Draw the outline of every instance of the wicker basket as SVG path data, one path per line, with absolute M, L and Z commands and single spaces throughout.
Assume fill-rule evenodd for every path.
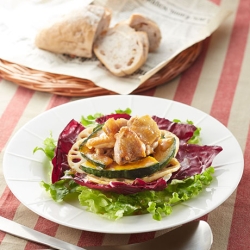
M 19 85 L 29 89 L 56 94 L 58 95 L 74 97 L 87 97 L 105 95 L 118 94 L 95 85 L 93 82 L 88 80 L 65 75 L 55 74 L 36 70 L 19 65 L 0 59 L 0 76 L 4 79 L 11 81 Z M 167 65 L 138 87 L 133 93 L 138 93 L 152 88 L 165 83 L 169 81 L 184 71 L 194 62 L 201 51 L 202 46 L 202 42 L 199 42 L 188 48 L 179 54 Z

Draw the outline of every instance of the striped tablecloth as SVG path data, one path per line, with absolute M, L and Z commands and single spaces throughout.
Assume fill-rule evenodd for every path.
M 245 163 L 243 176 L 237 189 L 226 201 L 213 211 L 201 218 L 209 223 L 212 229 L 214 237 L 213 250 L 245 250 L 250 249 L 250 125 L 250 34 L 249 30 L 250 16 L 250 0 L 214 0 L 218 4 L 233 8 L 233 13 L 219 28 L 212 36 L 205 40 L 203 50 L 199 57 L 191 67 L 181 75 L 170 82 L 146 92 L 141 93 L 141 95 L 154 96 L 173 100 L 187 104 L 206 112 L 220 121 L 232 132 L 237 139 L 243 151 Z M 51 108 L 77 99 L 29 90 L 0 78 L 0 205 L 0 215 L 47 234 L 81 246 L 85 246 L 141 242 L 155 237 L 164 231 L 137 234 L 115 235 L 89 232 L 71 229 L 47 220 L 30 211 L 15 198 L 6 184 L 3 176 L 2 167 L 3 155 L 8 142 L 20 127 L 42 112 Z M 0 232 L 0 249 L 24 249 L 28 250 L 47 248 L 44 246 L 28 242 Z

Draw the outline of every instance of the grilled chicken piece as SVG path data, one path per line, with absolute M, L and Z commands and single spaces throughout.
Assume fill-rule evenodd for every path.
M 132 131 L 136 133 L 142 142 L 146 145 L 152 146 L 155 142 L 157 142 L 161 135 L 161 133 L 158 127 L 156 122 L 148 115 L 146 115 L 139 117 L 135 117 L 131 118 L 128 122 L 128 126 Z
M 87 141 L 86 146 L 90 148 L 113 148 L 115 143 L 115 137 L 114 139 L 115 134 L 119 132 L 120 128 L 127 125 L 127 120 L 122 118 L 120 119 L 115 120 L 114 118 L 109 118 L 105 123 L 102 128 L 103 133 L 98 133 L 96 137 L 92 138 L 91 138 Z
M 107 120 L 103 126 L 102 130 L 109 136 L 113 136 L 117 133 L 119 132 L 120 128 L 127 125 L 127 120 L 123 118 L 121 118 L 116 120 L 113 118 L 111 118 Z
M 122 127 L 119 132 L 115 135 L 116 143 L 115 141 L 114 152 L 114 160 L 120 165 L 124 165 L 124 164 L 138 160 L 144 157 L 146 157 L 145 148 L 146 150 L 145 145 L 140 139 L 135 132 L 131 131 L 128 127 Z
M 99 136 L 91 138 L 87 141 L 86 146 L 91 149 L 92 148 L 113 148 L 115 144 L 115 140 L 114 136 L 107 136 L 104 132 L 99 135 Z

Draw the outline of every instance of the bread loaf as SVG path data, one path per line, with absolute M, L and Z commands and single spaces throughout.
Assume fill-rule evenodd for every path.
M 94 45 L 94 52 L 97 57 L 111 73 L 117 76 L 124 76 L 132 74 L 144 64 L 147 58 L 148 54 L 149 46 L 147 34 L 144 32 L 137 32 L 126 23 L 121 23 L 108 30 L 106 34 L 98 37 Z
M 83 9 L 72 12 L 65 16 L 59 21 L 44 29 L 39 32 L 35 39 L 35 43 L 38 48 L 46 50 L 55 53 L 68 54 L 81 57 L 85 57 L 89 58 L 92 57 L 92 52 L 93 44 L 95 40 L 99 35 L 104 33 L 108 30 L 111 18 L 111 12 L 107 9 L 101 6 L 91 5 L 83 8 Z
M 137 31 L 143 31 L 147 33 L 149 41 L 149 52 L 154 52 L 159 46 L 162 38 L 160 29 L 158 25 L 152 20 L 148 18 L 141 14 L 132 14 L 128 20 L 126 21 L 130 27 L 134 28 Z

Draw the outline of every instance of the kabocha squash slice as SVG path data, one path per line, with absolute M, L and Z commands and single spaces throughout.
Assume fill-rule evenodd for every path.
M 137 161 L 123 165 L 119 165 L 115 162 L 109 165 L 105 166 L 105 168 L 98 166 L 98 162 L 93 163 L 93 158 L 91 161 L 87 160 L 81 164 L 80 168 L 86 173 L 94 175 L 98 177 L 113 178 L 117 178 L 117 179 L 121 178 L 130 179 L 143 178 L 143 177 L 151 175 L 156 172 L 159 171 L 168 164 L 175 155 L 176 149 L 176 139 L 172 137 L 172 142 L 168 149 L 164 151 L 160 151 L 160 150 L 156 152 L 156 159 L 154 155 L 146 157 Z M 168 144 L 170 139 L 161 139 L 164 140 L 168 140 Z M 158 162 L 157 158 L 160 160 Z

